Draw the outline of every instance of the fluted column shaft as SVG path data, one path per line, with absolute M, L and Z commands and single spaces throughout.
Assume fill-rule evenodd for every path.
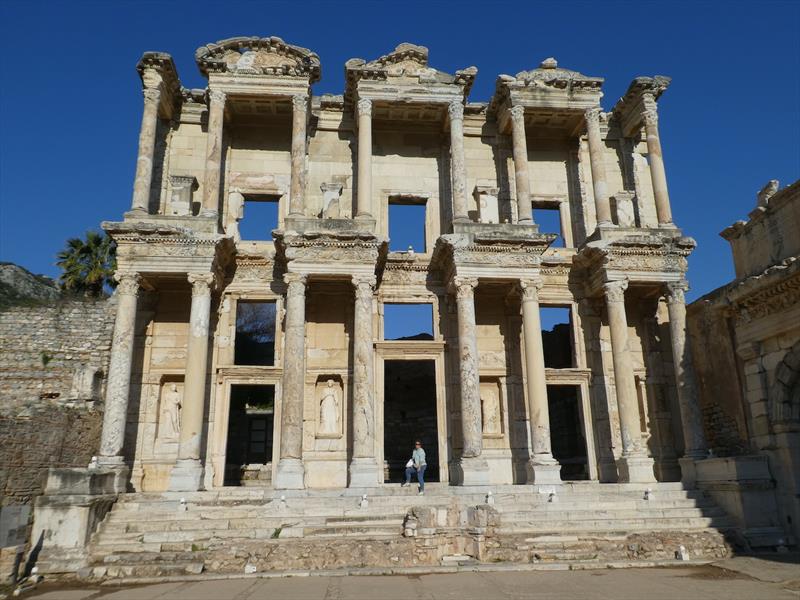
M 219 213 L 219 194 L 221 171 L 223 136 L 224 110 L 226 98 L 226 94 L 218 90 L 210 90 L 209 95 L 208 124 L 207 131 L 206 163 L 205 167 L 202 212 L 206 216 L 213 216 Z
M 376 282 L 375 275 L 355 275 L 352 279 L 355 290 L 353 363 L 353 455 L 350 467 L 350 487 L 366 487 L 376 485 L 382 481 L 382 469 L 379 469 L 375 451 L 376 437 L 374 410 L 374 361 L 373 338 L 373 293 Z
M 304 214 L 305 204 L 305 168 L 306 148 L 307 112 L 308 98 L 304 95 L 294 95 L 292 99 L 293 112 L 292 123 L 291 158 L 291 182 L 289 215 L 294 216 L 300 216 Z
M 372 100 L 362 98 L 358 101 L 356 109 L 358 130 L 357 163 L 358 180 L 357 191 L 357 217 L 372 218 L 372 183 L 371 179 L 372 169 Z
M 144 104 L 139 140 L 138 154 L 131 210 L 145 214 L 149 212 L 149 201 L 152 178 L 154 156 L 158 123 L 158 113 L 161 96 L 160 84 L 153 87 L 148 87 L 143 90 Z
M 179 441 L 178 459 L 199 460 L 204 416 L 207 381 L 207 367 L 209 343 L 209 327 L 211 303 L 211 286 L 214 280 L 212 273 L 190 273 L 188 277 L 192 290 L 184 389 L 181 413 L 181 427 Z
M 454 282 L 457 304 L 459 356 L 459 368 L 461 399 L 461 413 L 463 445 L 462 457 L 471 458 L 480 456 L 482 452 L 482 423 L 476 328 L 476 321 L 474 299 L 474 289 L 477 285 L 477 279 L 456 278 Z
M 530 195 L 530 188 L 527 144 L 524 119 L 524 108 L 520 106 L 514 106 L 509 109 L 512 128 L 512 145 L 518 213 L 518 222 L 524 224 L 533 224 L 532 205 Z
M 450 124 L 451 168 L 453 208 L 453 221 L 469 221 L 466 188 L 466 177 L 464 147 L 464 137 L 463 128 L 464 108 L 462 103 L 458 101 L 450 102 L 448 109 Z
M 287 283 L 283 354 L 283 368 L 280 447 L 280 458 L 276 474 L 275 488 L 302 489 L 304 485 L 304 470 L 302 462 L 302 436 L 305 366 L 305 311 L 306 275 L 295 273 L 286 273 L 283 280 Z
M 707 452 L 707 444 L 704 431 L 702 414 L 698 401 L 697 387 L 692 364 L 690 345 L 686 343 L 686 331 L 685 282 L 667 284 L 667 301 L 675 378 L 681 415 L 685 456 L 696 459 L 705 457 Z
M 121 465 L 129 399 L 137 308 L 137 300 L 140 278 L 138 273 L 120 273 L 114 276 L 119 283 L 116 290 L 117 308 L 112 342 L 101 437 L 99 461 L 101 465 Z
M 655 101 L 651 101 L 643 113 L 650 170 L 657 216 L 659 225 L 672 225 L 671 209 L 658 126 L 658 116 Z
M 642 455 L 642 441 L 636 384 L 628 346 L 628 327 L 624 299 L 624 292 L 627 287 L 627 281 L 615 281 L 604 284 L 611 342 L 613 366 L 622 441 L 623 455 Z
M 610 225 L 612 221 L 604 163 L 604 146 L 601 138 L 599 118 L 601 110 L 598 106 L 585 111 L 593 188 L 597 220 L 597 225 Z

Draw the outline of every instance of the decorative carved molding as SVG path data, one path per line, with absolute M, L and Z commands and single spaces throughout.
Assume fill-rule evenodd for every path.
M 463 120 L 464 116 L 464 107 L 462 103 L 458 101 L 452 101 L 448 106 L 448 114 L 451 121 L 456 120 Z
M 114 274 L 114 278 L 118 283 L 116 290 L 118 294 L 123 295 L 137 296 L 140 288 L 141 277 L 139 273 L 134 272 L 118 273 L 120 272 Z
M 224 106 L 226 99 L 226 93 L 220 90 L 214 89 L 208 91 L 209 104 L 216 104 Z
M 628 286 L 628 280 L 620 280 L 618 281 L 613 281 L 604 283 L 603 288 L 607 303 L 608 302 L 624 302 L 624 293 Z
M 666 299 L 669 304 L 685 304 L 685 293 L 689 288 L 688 283 L 684 281 L 679 282 L 670 282 L 666 284 Z
M 508 111 L 513 123 L 517 126 L 524 125 L 524 107 L 520 105 L 509 107 Z
M 352 282 L 355 288 L 356 298 L 368 297 L 371 298 L 377 282 L 374 274 L 358 274 L 352 276 Z
M 210 273 L 189 273 L 187 278 L 192 287 L 192 296 L 206 296 L 211 294 L 211 287 L 215 280 L 214 274 Z
M 474 290 L 478 283 L 478 278 L 454 277 L 452 284 L 458 300 L 472 300 L 474 297 Z
M 308 107 L 308 97 L 305 95 L 297 94 L 292 96 L 292 100 L 293 110 L 297 112 L 306 112 Z
M 358 116 L 363 116 L 372 117 L 372 100 L 365 98 L 360 98 L 357 103 L 357 112 Z
M 283 279 L 288 289 L 288 294 L 300 293 L 304 293 L 305 288 L 306 287 L 308 275 L 301 273 L 288 272 L 283 275 Z
M 658 115 L 657 110 L 655 106 L 651 106 L 643 110 L 642 117 L 646 127 L 651 128 L 658 128 Z
M 526 302 L 530 301 L 539 302 L 539 292 L 543 287 L 543 282 L 539 279 L 523 279 L 518 282 L 518 286 L 521 294 L 522 301 Z
M 161 95 L 161 91 L 160 87 L 147 87 L 142 90 L 145 102 L 146 103 L 152 103 L 156 105 L 160 103 Z
M 600 121 L 600 117 L 602 110 L 600 107 L 592 107 L 587 109 L 584 113 L 585 119 L 588 127 L 599 127 Z

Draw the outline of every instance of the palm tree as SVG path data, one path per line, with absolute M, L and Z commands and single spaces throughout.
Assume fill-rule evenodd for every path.
M 59 278 L 59 282 L 63 290 L 75 293 L 82 293 L 94 297 L 100 297 L 103 293 L 106 286 L 115 287 L 116 283 L 113 278 L 113 274 L 116 268 L 116 246 L 114 242 L 108 235 L 91 230 L 86 233 L 86 239 L 72 238 L 67 241 L 66 248 L 57 254 L 58 261 L 57 265 L 63 270 Z

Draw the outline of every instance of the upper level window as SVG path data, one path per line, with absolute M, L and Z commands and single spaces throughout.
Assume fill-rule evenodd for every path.
M 239 231 L 241 239 L 251 241 L 272 240 L 272 230 L 279 228 L 279 195 L 244 195 L 243 215 L 239 225 Z
M 539 231 L 542 233 L 554 233 L 559 235 L 550 246 L 552 247 L 565 247 L 565 243 L 561 219 L 560 209 L 558 204 L 548 203 L 534 203 L 533 212 L 534 221 L 539 225 Z
M 384 303 L 384 340 L 408 341 L 413 340 L 433 340 L 433 305 L 429 303 L 414 304 L 410 303 Z
M 545 366 L 549 368 L 570 368 L 574 366 L 572 346 L 572 330 L 571 311 L 569 307 L 547 306 L 540 306 L 542 336 Z
M 422 198 L 390 197 L 388 203 L 388 226 L 390 242 L 390 251 L 405 251 L 412 250 L 419 253 L 426 253 L 426 199 Z
M 263 365 L 268 366 L 274 364 L 275 352 L 276 303 L 272 301 L 238 301 L 237 305 L 236 318 L 236 330 L 234 350 L 234 365 Z

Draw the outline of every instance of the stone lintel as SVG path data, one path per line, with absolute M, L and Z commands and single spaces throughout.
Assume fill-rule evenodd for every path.
M 250 96 L 283 98 L 288 101 L 295 95 L 310 95 L 310 85 L 308 79 L 300 77 L 288 77 L 266 76 L 254 77 L 250 75 L 244 75 L 233 73 L 210 73 L 209 78 L 209 87 L 223 92 L 229 96 Z
M 313 229 L 303 233 L 279 230 L 273 232 L 276 249 L 276 259 L 291 265 L 291 270 L 301 274 L 340 277 L 356 274 L 374 274 L 382 269 L 387 256 L 388 242 L 367 231 L 360 231 L 353 229 L 335 230 Z M 351 224 L 356 221 L 344 219 L 299 219 L 298 221 L 315 221 L 322 224 L 337 221 Z

